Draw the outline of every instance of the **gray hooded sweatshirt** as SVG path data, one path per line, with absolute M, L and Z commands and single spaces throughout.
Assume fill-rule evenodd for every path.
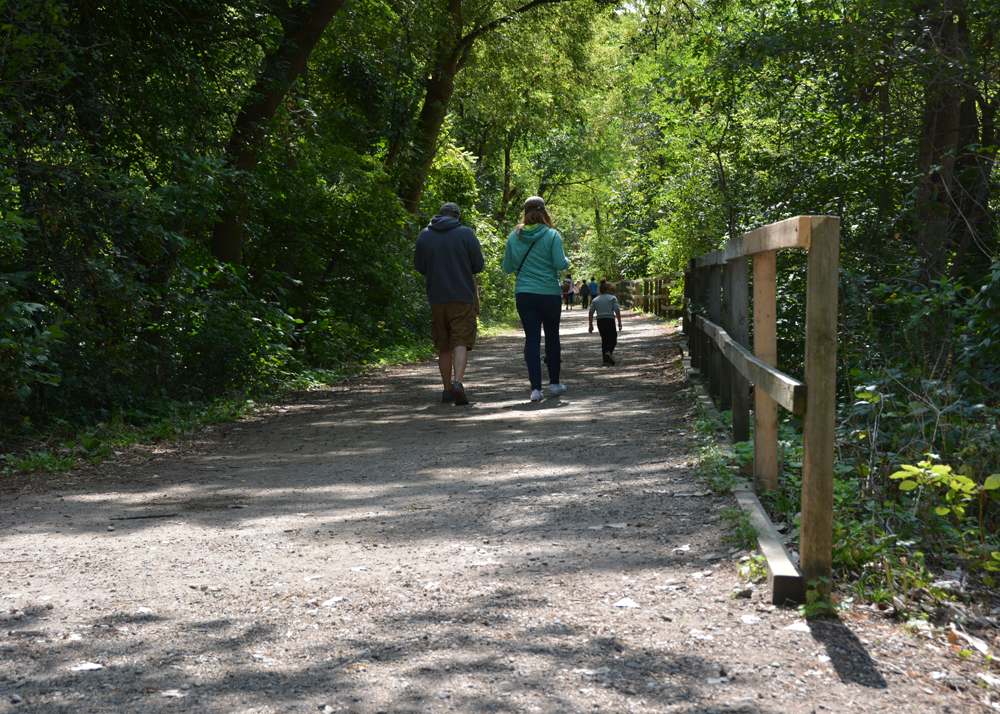
M 462 302 L 474 304 L 476 300 L 476 287 L 474 276 L 484 269 L 484 259 L 480 245 L 472 229 L 461 225 L 459 220 L 448 216 L 436 215 L 428 226 L 422 230 L 417 239 L 414 256 L 414 266 L 426 278 L 426 289 L 429 303 Z

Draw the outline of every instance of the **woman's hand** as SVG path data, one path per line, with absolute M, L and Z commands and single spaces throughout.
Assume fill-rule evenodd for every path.
M 593 333 L 594 329 L 594 327 L 592 323 L 591 325 L 590 323 L 588 332 L 591 333 Z

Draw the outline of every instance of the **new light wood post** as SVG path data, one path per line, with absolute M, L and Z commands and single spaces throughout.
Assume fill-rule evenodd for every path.
M 806 317 L 805 379 L 807 387 L 804 433 L 801 536 L 801 568 L 807 588 L 813 581 L 824 596 L 829 595 L 832 572 L 832 539 L 834 496 L 834 453 L 839 257 L 839 219 L 831 216 L 813 216 L 808 259 Z
M 755 254 L 753 258 L 753 295 L 754 355 L 767 364 L 777 367 L 776 314 L 776 251 L 771 250 Z M 754 471 L 757 490 L 775 490 L 778 486 L 777 403 L 761 389 L 754 389 Z
M 749 258 L 743 257 L 727 262 L 727 273 L 730 277 L 726 299 L 730 323 L 727 331 L 736 342 L 745 348 L 749 348 L 749 307 L 748 303 L 749 287 Z M 748 441 L 750 437 L 749 386 L 746 378 L 733 366 L 731 379 L 732 395 L 732 443 Z

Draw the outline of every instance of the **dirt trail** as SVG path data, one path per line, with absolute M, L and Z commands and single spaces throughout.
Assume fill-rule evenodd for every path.
M 261 418 L 207 430 L 190 441 L 147 449 L 91 474 L 69 475 L 0 495 L 0 711 L 41 712 L 640 712 L 987 711 L 987 692 L 977 687 L 976 670 L 941 647 L 869 616 L 846 614 L 843 623 L 802 624 L 794 610 L 768 607 L 764 591 L 747 600 L 732 597 L 742 586 L 716 514 L 733 503 L 729 496 L 702 495 L 685 438 L 695 410 L 677 355 L 677 330 L 626 312 L 617 368 L 601 367 L 598 335 L 587 335 L 584 311 L 563 312 L 565 394 L 531 404 L 518 334 L 480 342 L 466 375 L 471 406 L 442 405 L 435 363 L 405 365 L 304 396 Z

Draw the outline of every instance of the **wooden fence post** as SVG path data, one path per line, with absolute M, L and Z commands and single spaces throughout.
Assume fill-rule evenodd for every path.
M 801 537 L 801 566 L 805 583 L 816 582 L 818 590 L 825 596 L 829 595 L 832 572 L 832 540 L 834 493 L 834 457 L 839 259 L 839 219 L 831 216 L 814 216 L 812 220 L 807 275 L 805 378 L 807 388 L 804 424 Z
M 721 325 L 722 307 L 722 265 L 714 264 L 708 268 L 709 280 L 709 288 L 708 303 L 709 313 L 708 320 L 717 325 Z M 720 405 L 721 410 L 722 392 L 721 388 L 723 367 L 725 360 L 724 356 L 716 343 L 710 341 L 709 387 L 709 391 L 716 403 Z
M 720 324 L 727 333 L 731 335 L 732 326 L 728 308 L 731 297 L 731 280 L 732 274 L 728 264 L 724 263 L 718 267 L 721 272 L 721 281 L 719 303 Z M 733 404 L 732 397 L 732 385 L 733 371 L 731 363 L 723 355 L 720 366 L 720 374 L 719 378 L 720 390 L 718 409 L 724 411 L 732 409 Z
M 756 253 L 753 257 L 754 293 L 753 305 L 754 333 L 753 343 L 755 356 L 767 364 L 777 367 L 776 315 L 776 250 Z M 779 469 L 777 439 L 777 404 L 764 390 L 754 388 L 754 473 L 757 490 L 775 490 L 778 486 Z
M 699 368 L 702 376 L 708 378 L 710 369 L 711 342 L 707 334 L 701 330 L 697 330 L 700 342 L 699 347 Z M 698 285 L 699 289 L 698 302 L 700 310 L 703 315 L 707 312 L 710 291 L 708 269 L 706 266 L 698 267 L 699 279 Z
M 684 272 L 684 295 L 685 301 L 682 324 L 682 329 L 687 338 L 689 354 L 693 365 L 694 358 L 693 351 L 693 322 L 687 317 L 687 311 L 693 309 L 694 283 L 694 260 L 690 258 Z
M 749 282 L 748 278 L 749 266 L 748 258 L 740 257 L 727 263 L 726 270 L 730 278 L 727 293 L 727 306 L 730 321 L 727 331 L 736 342 L 745 348 L 749 348 L 749 309 L 748 300 Z M 732 391 L 732 443 L 748 441 L 750 437 L 749 392 L 749 384 L 745 377 L 734 367 L 732 367 L 731 387 Z

